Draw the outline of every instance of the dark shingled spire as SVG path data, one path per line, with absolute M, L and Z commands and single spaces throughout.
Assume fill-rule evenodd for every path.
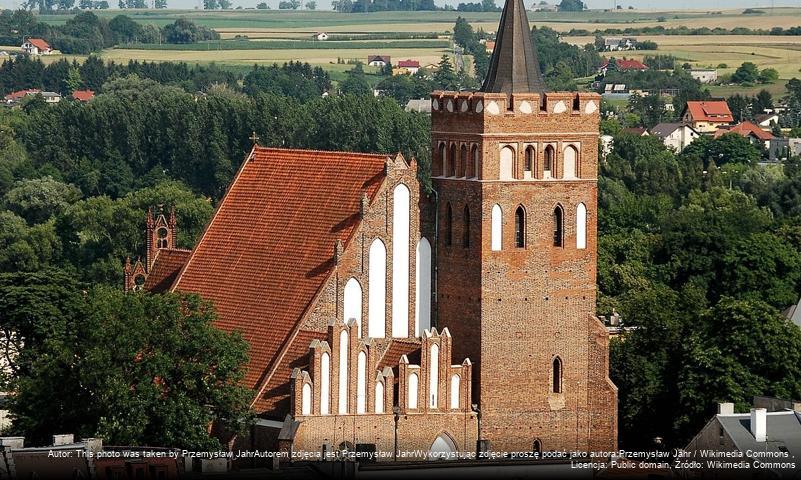
M 530 29 L 524 5 L 522 0 L 506 0 L 502 13 L 496 37 L 496 41 L 489 68 L 481 91 L 499 93 L 543 93 L 546 89 L 540 71 L 538 58 L 530 37 Z

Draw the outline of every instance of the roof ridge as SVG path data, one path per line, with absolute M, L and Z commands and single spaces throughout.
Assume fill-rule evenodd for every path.
M 329 150 L 309 149 L 299 148 L 277 147 L 268 147 L 256 145 L 253 152 L 260 151 L 296 152 L 332 154 L 345 154 L 348 156 L 356 156 L 382 158 L 391 157 L 394 155 L 390 153 L 378 153 L 356 152 L 351 152 L 336 150 Z

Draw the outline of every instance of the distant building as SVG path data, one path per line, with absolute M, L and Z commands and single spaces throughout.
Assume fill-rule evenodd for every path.
M 727 133 L 736 133 L 747 138 L 756 146 L 769 149 L 771 141 L 775 140 L 773 134 L 762 129 L 760 127 L 749 121 L 745 121 L 733 126 L 722 126 L 714 133 L 714 137 L 717 138 Z
M 676 152 L 680 152 L 701 135 L 691 127 L 681 123 L 660 123 L 653 127 L 650 131 L 652 135 L 661 139 L 666 146 Z
M 405 107 L 405 111 L 410 112 L 415 112 L 431 114 L 431 99 L 412 99 L 407 102 Z
M 49 44 L 45 40 L 38 38 L 30 38 L 23 43 L 21 47 L 23 52 L 30 55 L 48 55 L 52 54 L 53 50 Z
M 328 39 L 329 35 L 325 32 L 317 32 L 311 37 L 316 40 L 320 41 L 324 41 Z
M 716 82 L 718 78 L 718 74 L 716 69 L 691 69 L 690 72 L 691 77 L 699 82 L 704 84 L 708 84 Z
M 384 67 L 387 65 L 391 65 L 391 57 L 387 55 L 368 55 L 367 65 L 371 66 L 380 67 Z
M 779 115 L 775 113 L 766 113 L 754 116 L 754 121 L 758 126 L 764 130 L 770 131 L 776 125 L 778 125 L 779 119 Z
M 630 128 L 623 128 L 622 132 L 633 135 L 638 136 L 649 136 L 649 133 L 645 128 L 641 127 L 632 127 Z
M 87 102 L 93 99 L 95 95 L 95 92 L 91 90 L 77 90 L 72 93 L 71 98 L 76 101 Z
M 397 67 L 405 69 L 411 74 L 415 74 L 420 70 L 420 65 L 419 61 L 407 59 L 408 60 L 402 60 L 397 63 Z
M 612 69 L 620 71 L 640 71 L 647 70 L 648 66 L 637 60 L 633 59 L 615 59 L 614 65 L 610 65 L 610 59 L 605 58 L 598 69 L 598 73 L 605 75 L 608 70 Z
M 690 126 L 698 133 L 713 133 L 721 126 L 727 125 L 733 122 L 733 116 L 726 101 L 721 100 L 717 101 L 688 101 L 682 116 L 683 123 Z
M 538 4 L 536 3 L 532 5 L 531 9 L 536 12 L 557 12 L 558 10 L 558 5 L 554 4 Z
M 61 101 L 62 97 L 60 93 L 54 92 L 41 92 L 41 94 L 44 99 L 46 103 L 51 104 L 57 103 Z
M 12 106 L 17 104 L 24 98 L 28 96 L 33 95 L 40 94 L 42 90 L 36 89 L 25 89 L 10 93 L 4 96 L 4 103 L 8 106 Z
M 719 403 L 717 413 L 688 444 L 684 449 L 693 456 L 684 460 L 702 460 L 699 464 L 706 467 L 707 463 L 702 456 L 711 452 L 727 452 L 727 457 L 719 460 L 736 463 L 742 461 L 757 467 L 763 462 L 774 464 L 769 468 L 761 467 L 770 478 L 798 478 L 801 473 L 801 427 L 801 402 L 784 401 L 765 397 L 754 397 L 754 406 L 749 413 L 734 413 L 734 403 Z M 703 477 L 705 472 L 703 468 L 693 471 Z M 714 472 L 709 472 L 711 477 L 717 478 Z
M 801 156 L 801 138 L 788 138 L 778 137 L 771 141 L 769 148 L 768 146 L 769 157 L 771 161 L 776 161 L 785 160 L 792 156 Z
M 485 43 L 485 48 L 487 53 L 490 54 L 492 53 L 495 47 L 495 41 L 489 40 L 488 39 Z
M 636 50 L 637 40 L 632 38 L 604 38 L 604 51 L 621 51 Z

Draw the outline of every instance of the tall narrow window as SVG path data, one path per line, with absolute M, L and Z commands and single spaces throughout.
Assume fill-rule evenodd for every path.
M 416 290 L 415 313 L 415 326 L 414 335 L 417 337 L 421 336 L 422 331 L 430 328 L 431 321 L 431 283 L 432 279 L 431 270 L 431 246 L 428 240 L 423 236 L 418 242 L 416 250 Z
M 450 395 L 450 409 L 458 409 L 460 401 L 460 376 L 456 374 L 451 376 Z
M 542 447 L 541 442 L 538 438 L 533 441 L 533 452 L 538 456 L 534 458 L 536 458 L 540 455 L 542 451 Z
M 515 178 L 515 152 L 513 148 L 509 146 L 506 146 L 501 149 L 499 165 L 500 165 L 499 178 L 501 180 L 510 180 Z
M 515 246 L 518 248 L 525 248 L 525 212 L 522 206 L 520 206 L 516 209 L 515 216 Z
M 386 248 L 383 242 L 379 239 L 375 239 L 371 245 L 369 252 L 368 277 L 368 329 L 367 336 L 375 338 L 385 338 L 386 302 L 386 279 L 387 275 L 386 254 Z
M 449 202 L 446 209 L 444 235 L 445 243 L 448 247 L 452 245 L 452 235 L 453 219 L 452 208 Z
M 552 393 L 562 393 L 562 361 L 558 356 L 553 359 L 552 374 L 553 374 L 552 383 Z
M 407 398 L 407 404 L 409 409 L 416 409 L 418 404 L 418 388 L 419 378 L 416 373 L 412 373 L 408 379 Z
M 452 143 L 450 149 L 450 160 L 448 176 L 454 177 L 456 176 L 458 157 L 457 159 L 456 143 Z
M 479 178 L 479 151 L 477 145 L 473 145 L 472 150 L 472 161 L 473 165 L 472 172 L 472 178 Z
M 502 212 L 501 207 L 497 204 L 495 204 L 492 209 L 491 214 L 491 251 L 500 251 L 502 248 Z
M 385 394 L 384 389 L 384 384 L 378 380 L 375 385 L 375 396 L 374 407 L 375 413 L 384 413 L 384 398 Z
M 563 212 L 561 206 L 557 205 L 553 212 L 553 245 L 557 247 L 563 247 Z
M 320 387 L 321 391 L 320 406 L 320 412 L 322 415 L 326 415 L 330 414 L 330 353 L 324 352 L 321 357 L 321 383 Z
M 357 360 L 357 414 L 362 414 L 366 413 L 366 355 L 364 351 L 360 351 Z
M 430 358 L 429 363 L 430 367 L 429 376 L 429 406 L 435 409 L 438 405 L 439 381 L 438 374 L 439 376 L 439 346 L 436 344 L 432 344 L 430 350 Z
M 459 177 L 467 177 L 468 163 L 468 150 L 466 145 L 462 145 L 461 149 L 460 162 L 460 170 Z
M 576 219 L 576 249 L 586 249 L 586 220 L 587 214 L 586 207 L 582 202 L 577 206 Z
M 343 308 L 343 319 L 346 323 L 353 319 L 356 321 L 358 336 L 361 337 L 362 307 L 362 288 L 358 281 L 354 278 L 350 278 L 346 284 L 344 289 Z
M 348 413 L 348 357 L 349 353 L 348 342 L 348 334 L 346 330 L 343 330 L 340 335 L 339 344 L 339 367 L 338 414 L 344 414 Z
M 564 150 L 563 157 L 563 173 L 562 178 L 569 179 L 573 179 L 577 177 L 577 164 L 578 152 L 574 146 L 569 146 Z
M 463 216 L 464 219 L 462 236 L 463 234 L 462 242 L 462 246 L 467 249 L 470 245 L 470 213 L 469 206 L 465 205 Z
M 448 168 L 448 160 L 446 156 L 446 147 L 445 143 L 440 143 L 439 148 L 440 172 L 439 172 L 441 176 L 447 176 Z
M 530 172 L 533 170 L 534 158 L 534 146 L 528 146 L 525 151 L 525 161 L 524 170 Z
M 544 170 L 543 175 L 544 178 L 552 178 L 553 169 L 554 167 L 554 160 L 555 154 L 554 149 L 552 145 L 548 145 L 545 149 L 544 155 L 543 170 Z
M 312 406 L 312 394 L 311 385 L 305 382 L 302 387 L 301 412 L 302 415 L 310 415 Z
M 409 336 L 409 321 L 410 255 L 410 191 L 407 186 L 401 183 L 394 190 L 393 199 L 392 264 L 392 318 L 391 326 L 392 336 L 398 338 L 404 338 Z

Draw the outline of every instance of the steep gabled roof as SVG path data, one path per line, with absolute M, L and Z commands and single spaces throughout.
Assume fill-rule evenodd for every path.
M 159 293 L 167 291 L 171 288 L 180 271 L 185 265 L 191 254 L 191 250 L 177 249 L 161 249 L 157 251 L 156 257 L 144 284 L 144 290 L 155 293 Z
M 525 93 L 541 93 L 545 91 L 546 87 L 541 75 L 537 54 L 531 39 L 531 30 L 527 17 L 523 0 L 506 0 L 502 13 L 488 72 L 481 90 L 482 92 Z
M 51 48 L 49 44 L 44 40 L 40 38 L 30 38 L 26 41 L 40 50 L 46 50 Z
M 726 101 L 721 100 L 719 101 L 687 101 L 686 109 L 690 114 L 693 121 L 729 122 L 733 122 L 733 117 Z
M 94 91 L 90 90 L 76 90 L 71 95 L 73 99 L 80 101 L 86 102 L 92 99 L 95 95 Z
M 745 121 L 727 128 L 720 128 L 715 132 L 714 137 L 717 138 L 727 133 L 737 133 L 745 137 L 752 136 L 764 142 L 776 138 L 771 133 L 764 130 L 755 124 L 749 121 Z
M 407 59 L 408 60 L 402 60 L 397 62 L 397 67 L 402 68 L 420 68 L 420 63 L 418 62 L 420 61 Z
M 214 304 L 218 315 L 217 326 L 226 331 L 239 330 L 250 346 L 250 362 L 245 380 L 247 386 L 255 389 L 261 385 L 265 373 L 270 369 L 331 272 L 336 239 L 348 244 L 360 220 L 361 199 L 364 193 L 372 201 L 385 178 L 386 155 L 381 155 L 255 147 L 238 173 L 174 286 L 175 290 L 197 293 Z
M 651 128 L 650 133 L 653 135 L 663 139 L 669 136 L 678 129 L 683 127 L 684 125 L 680 123 L 660 123 Z

